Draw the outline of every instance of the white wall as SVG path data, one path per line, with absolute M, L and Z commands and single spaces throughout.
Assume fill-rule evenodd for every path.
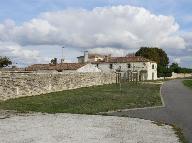
M 112 63 L 113 67 L 114 68 L 110 69 L 110 63 L 102 63 L 98 64 L 98 67 L 100 69 L 104 72 L 114 72 L 121 67 L 121 70 L 124 71 L 131 70 L 131 71 L 135 70 L 139 71 L 143 70 L 147 70 L 147 66 L 143 65 L 144 64 L 140 62 L 137 62 L 133 63 L 129 63 L 131 64 L 131 68 L 128 68 L 128 63 Z M 97 64 L 93 64 L 96 65 L 97 65 Z
M 128 63 L 112 63 L 113 67 L 113 69 L 110 69 L 110 63 L 102 63 L 98 64 L 98 67 L 100 69 L 104 72 L 114 72 L 121 67 L 121 70 L 124 71 L 130 70 L 132 71 L 136 70 L 137 71 L 146 70 L 148 69 L 147 64 L 148 63 L 138 62 L 133 62 L 135 63 L 130 63 L 131 67 L 132 68 L 128 68 Z M 97 64 L 93 64 L 96 65 L 97 65 Z
M 157 80 L 157 64 L 153 62 L 149 62 L 148 61 L 147 66 L 148 70 L 147 68 L 148 74 L 148 80 Z M 154 69 L 152 69 L 152 65 L 154 65 Z M 152 75 L 154 72 L 154 77 L 152 77 Z
M 121 71 L 124 71 L 125 72 L 129 70 L 133 71 L 137 71 L 139 72 L 143 70 L 146 70 L 147 72 L 147 80 L 152 80 L 152 73 L 154 73 L 154 80 L 158 79 L 157 78 L 157 64 L 152 62 L 133 62 L 129 63 L 131 66 L 131 68 L 128 68 L 128 63 L 103 63 L 95 64 L 93 65 L 98 66 L 99 70 L 100 68 L 102 72 L 114 72 L 121 67 Z M 110 70 L 110 64 L 114 65 L 113 66 L 112 70 L 111 68 Z M 154 65 L 154 69 L 152 69 L 152 65 Z
M 176 73 L 172 72 L 172 77 L 170 78 L 181 78 L 188 77 L 192 77 L 192 73 Z
M 90 64 L 88 64 L 78 69 L 77 72 L 85 73 L 88 72 L 101 72 L 101 70 L 96 67 L 97 66 Z

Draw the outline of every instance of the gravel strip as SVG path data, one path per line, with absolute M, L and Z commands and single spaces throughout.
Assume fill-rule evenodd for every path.
M 0 119 L 0 143 L 166 143 L 179 143 L 178 139 L 174 133 L 173 128 L 167 125 L 159 126 L 152 123 L 152 121 L 133 118 L 92 115 L 63 114 L 48 114 L 34 113 L 32 114 L 11 114 L 8 118 L 4 118 Z M 1 112 L 0 117 L 9 115 L 5 113 L 4 116 Z

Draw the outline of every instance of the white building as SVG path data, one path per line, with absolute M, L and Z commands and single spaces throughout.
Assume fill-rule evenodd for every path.
M 94 54 L 90 54 L 93 56 L 91 56 L 87 53 L 89 52 L 85 52 L 85 55 L 77 58 L 80 63 L 82 62 L 85 63 L 85 62 L 90 63 L 94 65 L 103 72 L 113 72 L 120 71 L 125 74 L 128 74 L 137 73 L 139 81 L 140 80 L 156 80 L 157 78 L 157 63 L 148 59 L 138 56 L 132 56 L 118 57 L 104 56 L 96 54 L 95 55 L 100 57 L 95 58 Z M 90 57 L 92 58 L 89 58 Z
M 81 56 L 77 57 L 78 61 L 78 63 L 90 63 L 98 61 L 103 61 L 108 58 L 112 56 L 111 55 L 107 55 L 95 54 L 91 54 L 87 52 L 89 51 L 85 51 L 84 54 L 84 56 Z

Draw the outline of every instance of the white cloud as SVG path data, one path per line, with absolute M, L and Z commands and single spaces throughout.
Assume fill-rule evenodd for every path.
M 91 53 L 99 53 L 97 54 L 101 53 L 105 55 L 112 54 L 112 56 L 126 56 L 128 54 L 137 52 L 134 50 L 136 49 L 132 49 L 128 50 L 126 49 L 122 49 L 109 47 L 102 48 L 104 47 L 98 48 L 100 47 L 96 48 L 90 49 L 87 50 Z
M 181 58 L 175 58 L 173 61 L 179 64 L 181 63 Z
M 35 45 L 64 45 L 68 47 L 72 47 L 79 48 L 79 50 L 86 49 L 90 49 L 93 51 L 102 52 L 106 52 L 106 51 L 121 55 L 121 53 L 125 53 L 125 51 L 133 51 L 137 50 L 141 46 L 155 46 L 160 47 L 166 49 L 185 49 L 185 42 L 183 38 L 179 34 L 179 26 L 176 22 L 174 18 L 170 16 L 156 15 L 145 9 L 140 7 L 124 6 L 115 6 L 111 7 L 105 7 L 95 8 L 92 10 L 76 9 L 69 9 L 61 11 L 53 12 L 48 12 L 40 14 L 39 16 L 18 26 L 14 22 L 10 20 L 5 21 L 4 23 L 0 24 L 0 42 L 12 42 L 22 46 Z M 30 57 L 28 52 L 21 48 L 25 57 Z M 16 50 L 12 49 L 11 50 L 13 54 L 15 50 L 15 55 L 19 55 Z M 121 49 L 120 51 L 117 49 Z
M 48 60 L 49 59 L 45 58 L 40 57 L 39 52 L 40 51 L 35 50 L 31 50 L 25 49 L 21 46 L 16 43 L 2 42 L 0 42 L 0 48 L 1 56 L 6 56 L 10 58 L 13 62 L 14 63 L 16 63 L 21 66 L 22 65 L 36 63 L 48 61 Z
M 184 34 L 183 32 L 183 37 L 186 43 L 186 46 L 190 46 L 191 48 L 192 44 L 192 32 L 185 32 Z
M 71 9 L 62 11 L 54 12 L 49 12 L 41 14 L 40 16 L 30 21 L 24 23 L 20 26 L 15 26 L 11 23 L 11 28 L 7 28 L 10 24 L 4 23 L 1 27 L 0 33 L 5 33 L 0 37 L 2 40 L 6 40 L 10 39 L 21 44 L 27 45 L 29 44 L 33 45 L 38 44 L 65 44 L 74 47 L 82 47 L 86 48 L 95 47 L 111 47 L 136 48 L 144 44 L 149 45 L 163 46 L 163 48 L 184 48 L 184 40 L 179 36 L 177 34 L 179 27 L 175 21 L 173 17 L 160 15 L 158 16 L 151 13 L 144 8 L 128 6 L 118 6 L 114 7 L 108 7 L 96 8 L 91 11 L 81 9 L 77 10 Z
M 188 56 L 184 56 L 180 57 L 181 60 L 180 61 L 181 65 L 187 67 L 192 68 L 192 62 L 191 64 L 192 60 L 192 55 L 186 55 Z

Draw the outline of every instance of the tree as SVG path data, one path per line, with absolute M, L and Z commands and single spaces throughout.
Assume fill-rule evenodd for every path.
M 183 68 L 178 65 L 178 63 L 173 63 L 170 65 L 170 69 L 172 72 L 179 73 L 192 73 L 192 69 L 188 68 Z
M 149 48 L 151 47 L 141 47 L 136 53 L 135 55 L 137 56 L 141 56 L 145 58 L 149 59 L 156 62 L 158 66 L 157 71 L 158 77 L 164 76 L 167 75 L 167 72 L 170 72 L 167 67 L 169 63 L 169 59 L 165 51 L 159 48 L 153 47 Z
M 156 63 L 162 66 L 167 66 L 169 63 L 169 59 L 165 51 L 159 48 L 155 48 L 151 47 L 153 48 L 147 47 L 141 47 L 136 53 L 135 55 L 137 56 L 141 56 L 156 62 L 158 62 Z
M 5 57 L 0 57 L 0 68 L 5 67 L 12 64 L 11 60 L 9 58 Z
M 172 63 L 170 66 L 171 71 L 177 73 L 179 73 L 181 69 L 181 67 L 179 67 L 178 63 Z
M 56 65 L 57 63 L 57 58 L 55 58 L 51 60 L 51 64 Z

